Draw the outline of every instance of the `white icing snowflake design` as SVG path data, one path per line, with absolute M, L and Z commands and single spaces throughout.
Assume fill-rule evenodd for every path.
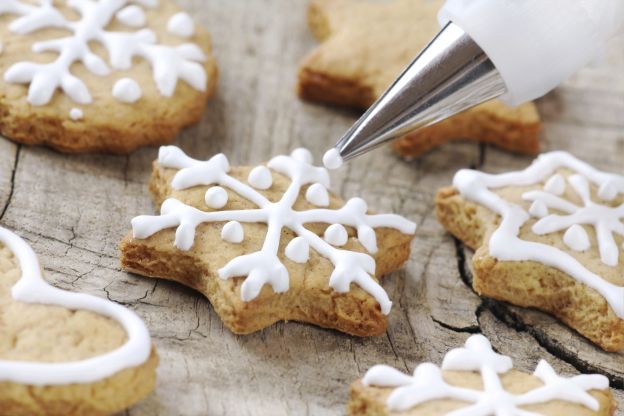
M 38 0 L 38 4 L 25 3 L 19 0 L 0 0 L 0 16 L 10 14 L 18 17 L 9 24 L 9 30 L 20 35 L 26 35 L 48 28 L 66 29 L 70 32 L 69 36 L 33 43 L 32 50 L 36 53 L 53 52 L 58 53 L 57 59 L 49 63 L 19 62 L 8 68 L 4 75 L 4 81 L 12 83 L 29 84 L 28 100 L 31 104 L 40 106 L 49 103 L 58 88 L 79 104 L 90 104 L 93 98 L 84 82 L 70 72 L 74 63 L 82 63 L 90 72 L 103 77 L 111 73 L 111 67 L 115 70 L 126 70 L 132 67 L 133 58 L 141 58 L 149 62 L 152 68 L 154 80 L 160 93 L 168 98 L 174 93 L 178 80 L 184 80 L 196 90 L 205 91 L 207 75 L 202 63 L 207 58 L 199 46 L 193 43 L 184 43 L 178 46 L 169 46 L 158 43 L 155 32 L 146 28 L 135 31 L 109 31 L 105 28 L 115 19 L 130 29 L 144 27 L 145 15 L 141 7 L 157 7 L 159 0 L 65 0 L 67 5 L 82 15 L 79 20 L 68 20 L 54 5 L 53 0 Z M 107 50 L 109 60 L 108 64 L 99 56 L 91 51 L 89 42 L 97 42 Z
M 580 375 L 569 378 L 559 376 L 546 361 L 541 360 L 537 366 L 533 375 L 541 380 L 543 385 L 522 394 L 513 394 L 504 389 L 499 375 L 509 372 L 513 367 L 511 358 L 494 352 L 489 341 L 483 335 L 473 335 L 465 342 L 465 347 L 449 351 L 443 361 L 441 368 L 431 363 L 420 364 L 411 376 L 385 365 L 377 365 L 368 370 L 363 380 L 364 385 L 380 387 L 394 387 L 393 391 L 388 398 L 386 405 L 390 410 L 401 412 L 434 400 L 452 399 L 467 402 L 468 406 L 449 412 L 447 416 L 539 416 L 538 413 L 523 410 L 521 406 L 546 403 L 556 400 L 582 405 L 594 411 L 599 411 L 599 402 L 587 392 L 591 390 L 603 390 L 609 387 L 608 379 L 601 375 Z M 441 370 L 479 372 L 483 381 L 483 390 L 478 390 L 450 385 L 444 380 Z
M 158 162 L 161 166 L 179 170 L 170 184 L 175 190 L 185 189 L 200 185 L 212 185 L 207 191 L 205 197 L 207 205 L 216 210 L 210 212 L 202 211 L 171 197 L 162 204 L 160 216 L 139 216 L 132 220 L 133 236 L 143 240 L 163 229 L 176 227 L 175 246 L 181 250 L 188 250 L 194 245 L 196 226 L 206 222 L 226 222 L 221 233 L 222 239 L 229 243 L 240 243 L 245 237 L 240 222 L 267 224 L 267 232 L 262 250 L 235 258 L 217 271 L 221 279 L 245 277 L 241 290 L 242 299 L 247 302 L 255 298 L 266 283 L 277 293 L 289 290 L 289 272 L 277 255 L 283 228 L 288 228 L 297 235 L 285 248 L 285 256 L 296 263 L 306 263 L 309 258 L 309 250 L 313 249 L 333 263 L 334 269 L 328 285 L 338 292 L 348 292 L 351 283 L 355 283 L 379 301 L 382 313 L 388 314 L 392 304 L 384 290 L 374 279 L 375 261 L 369 254 L 337 248 L 347 243 L 348 235 L 345 226 L 355 227 L 359 241 L 370 254 L 377 253 L 375 227 L 394 228 L 406 234 L 413 234 L 416 228 L 415 224 L 397 215 L 389 214 L 368 215 L 366 202 L 359 198 L 352 198 L 340 209 L 314 209 L 298 211 L 292 209 L 304 185 L 310 185 L 306 197 L 311 204 L 323 206 L 328 204 L 327 189 L 331 183 L 326 168 L 313 166 L 311 153 L 305 149 L 297 149 L 288 156 L 276 156 L 265 166 L 258 166 L 251 171 L 246 184 L 229 175 L 229 162 L 223 154 L 219 154 L 206 161 L 193 160 L 175 146 L 160 147 Z M 272 202 L 255 189 L 269 189 L 273 182 L 271 170 L 290 177 L 291 182 L 280 200 Z M 256 205 L 257 209 L 241 210 L 218 210 L 226 205 L 228 196 L 223 187 L 228 188 Z M 310 223 L 330 223 L 323 238 L 304 227 Z
M 624 319 L 624 287 L 613 284 L 588 269 L 573 256 L 551 245 L 523 240 L 518 237 L 521 228 L 532 216 L 540 219 L 531 227 L 534 234 L 542 235 L 565 230 L 563 241 L 571 250 L 584 251 L 590 247 L 590 239 L 583 225 L 593 227 L 603 264 L 614 267 L 618 266 L 620 248 L 614 239 L 614 235 L 624 236 L 624 204 L 614 207 L 592 200 L 590 184 L 595 184 L 599 198 L 605 201 L 613 201 L 619 195 L 624 194 L 624 176 L 599 171 L 565 152 L 551 152 L 539 156 L 533 164 L 525 170 L 494 175 L 472 170 L 461 170 L 455 176 L 453 183 L 464 198 L 484 206 L 501 216 L 501 224 L 490 238 L 488 246 L 491 256 L 503 261 L 534 261 L 560 270 L 601 294 L 612 308 L 617 316 Z M 544 183 L 544 189 L 525 192 L 521 197 L 532 204 L 528 210 L 506 200 L 492 190 L 512 186 L 532 186 Z M 564 198 L 568 183 L 581 200 L 582 206 Z M 566 178 L 557 171 L 564 170 L 573 171 L 572 175 Z
M 546 185 L 543 191 L 539 190 L 527 192 L 522 195 L 523 199 L 533 202 L 533 207 L 542 206 L 537 215 L 540 219 L 532 227 L 533 232 L 540 235 L 566 230 L 564 240 L 569 247 L 580 252 L 586 250 L 590 247 L 589 237 L 581 225 L 590 225 L 594 228 L 598 243 L 602 262 L 610 266 L 617 266 L 619 259 L 619 248 L 614 239 L 613 234 L 624 236 L 624 225 L 622 221 L 624 217 L 624 204 L 614 207 L 597 203 L 592 200 L 588 181 L 583 175 L 575 174 L 567 178 L 567 181 L 582 200 L 584 206 L 579 206 L 563 198 L 560 189 L 552 189 Z M 617 193 L 614 187 L 606 182 L 598 193 L 604 199 L 613 199 Z M 556 174 L 547 181 L 547 185 L 554 182 L 563 184 L 564 190 L 566 181 L 560 174 Z M 548 213 L 548 208 L 563 212 L 564 215 Z

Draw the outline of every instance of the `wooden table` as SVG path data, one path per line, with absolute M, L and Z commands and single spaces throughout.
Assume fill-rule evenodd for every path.
M 361 339 L 297 323 L 282 323 L 249 336 L 235 336 L 225 328 L 204 297 L 182 286 L 134 276 L 120 270 L 117 246 L 135 215 L 155 212 L 146 187 L 156 148 L 147 148 L 125 157 L 96 155 L 67 156 L 42 148 L 22 147 L 0 138 L 0 222 L 25 237 L 39 254 L 49 280 L 61 288 L 91 293 L 128 305 L 145 319 L 161 356 L 157 391 L 145 401 L 126 412 L 131 415 L 343 415 L 349 384 L 376 363 L 386 363 L 410 371 L 422 360 L 438 362 L 448 349 L 458 346 L 472 333 L 483 332 L 500 352 L 513 356 L 517 366 L 531 372 L 540 356 L 549 360 L 559 372 L 596 371 L 609 375 L 622 407 L 624 402 L 624 354 L 605 354 L 546 315 L 478 298 L 467 285 L 470 275 L 468 264 L 471 254 L 439 227 L 433 212 L 433 195 L 438 187 L 449 184 L 456 169 L 477 166 L 491 172 L 525 167 L 532 158 L 515 156 L 487 147 L 464 143 L 446 145 L 411 163 L 400 161 L 386 148 L 360 158 L 333 176 L 333 190 L 346 197 L 360 195 L 376 209 L 399 212 L 417 222 L 420 229 L 407 267 L 383 280 L 394 305 L 385 336 Z M 258 163 L 278 153 L 306 145 L 317 157 L 343 133 L 357 117 L 355 113 L 300 102 L 294 92 L 298 60 L 316 45 L 305 24 L 306 1 L 285 0 L 180 0 L 212 33 L 221 74 L 217 96 L 210 103 L 201 124 L 184 132 L 175 143 L 198 159 L 223 151 L 234 164 Z M 567 149 L 601 168 L 624 174 L 624 39 L 618 41 L 605 62 L 584 71 L 538 103 L 545 121 L 544 150 Z

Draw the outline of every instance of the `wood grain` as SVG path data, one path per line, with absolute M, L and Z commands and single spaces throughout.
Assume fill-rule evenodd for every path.
M 360 195 L 376 209 L 399 212 L 420 224 L 411 259 L 404 270 L 386 278 L 384 285 L 395 302 L 386 336 L 360 339 L 298 323 L 282 323 L 253 335 L 235 336 L 225 329 L 207 301 L 198 294 L 179 285 L 133 276 L 119 270 L 117 245 L 135 215 L 154 212 L 146 186 L 156 148 L 143 149 L 127 157 L 94 155 L 66 156 L 41 148 L 21 147 L 0 138 L 0 223 L 18 231 L 38 251 L 49 281 L 60 287 L 105 296 L 132 308 L 147 322 L 161 355 L 157 390 L 144 402 L 126 412 L 130 415 L 267 415 L 344 414 L 348 385 L 374 364 L 385 363 L 410 371 L 422 360 L 438 362 L 445 352 L 477 331 L 487 335 L 497 350 L 512 356 L 518 366 L 531 371 L 540 357 L 547 358 L 557 370 L 567 373 L 591 370 L 607 374 L 616 388 L 624 389 L 624 354 L 605 354 L 544 314 L 481 299 L 467 287 L 471 275 L 466 260 L 472 255 L 442 230 L 433 214 L 433 195 L 438 187 L 449 184 L 457 168 L 478 167 L 495 172 L 527 166 L 530 159 L 467 143 L 449 144 L 411 163 L 400 161 L 386 148 L 360 158 L 333 176 L 333 189 L 346 197 Z M 206 157 L 216 152 L 226 152 L 233 164 L 259 162 L 298 146 L 307 146 L 319 157 L 355 120 L 358 114 L 299 102 L 294 93 L 297 63 L 315 44 L 305 25 L 305 0 L 180 0 L 211 31 L 221 72 L 218 94 L 209 105 L 201 124 L 184 132 L 175 143 L 195 157 Z M 600 167 L 624 174 L 624 39 L 617 41 L 606 61 L 587 69 L 538 103 L 545 120 L 544 143 L 546 150 L 567 149 Z M 616 397 L 624 404 L 624 391 L 616 390 Z

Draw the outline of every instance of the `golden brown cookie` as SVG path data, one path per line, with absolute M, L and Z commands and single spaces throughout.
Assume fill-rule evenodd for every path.
M 0 4 L 0 39 L 3 45 L 0 61 L 0 133 L 13 141 L 31 145 L 45 145 L 64 152 L 95 152 L 127 153 L 141 146 L 162 144 L 172 141 L 181 129 L 199 120 L 209 97 L 213 95 L 217 81 L 217 65 L 212 55 L 210 36 L 171 0 L 165 0 L 69 2 L 65 0 L 44 1 L 26 0 L 3 0 Z
M 30 247 L 12 232 L 0 227 L 0 415 L 14 416 L 29 415 L 107 415 L 123 410 L 147 396 L 154 389 L 158 359 L 156 351 L 151 345 L 148 332 L 141 320 L 132 312 L 107 300 L 87 295 L 65 292 L 50 286 L 42 279 L 38 262 Z
M 147 276 L 173 280 L 195 288 L 208 298 L 226 326 L 236 333 L 251 333 L 283 320 L 302 321 L 360 336 L 378 335 L 385 331 L 391 302 L 378 281 L 381 276 L 399 268 L 408 258 L 416 224 L 396 215 L 367 213 L 367 205 L 362 199 L 354 198 L 346 202 L 328 193 L 329 177 L 327 169 L 313 166 L 310 153 L 304 149 L 298 149 L 288 156 L 277 156 L 267 164 L 254 167 L 230 167 L 226 157 L 220 153 L 207 161 L 193 160 L 176 147 L 162 147 L 155 163 L 150 187 L 155 203 L 161 205 L 161 216 L 141 216 L 132 220 L 133 232 L 121 242 L 121 264 L 124 269 Z
M 472 260 L 474 289 L 482 295 L 526 307 L 534 307 L 550 313 L 607 351 L 620 351 L 624 349 L 624 258 L 621 254 L 624 240 L 624 177 L 599 171 L 564 152 L 542 154 L 529 168 L 522 171 L 492 175 L 464 169 L 456 174 L 453 187 L 440 189 L 436 198 L 436 210 L 439 221 L 448 231 L 476 251 Z
M 420 364 L 411 376 L 385 365 L 378 365 L 368 370 L 364 378 L 353 383 L 350 391 L 349 414 L 353 416 L 385 416 L 396 415 L 443 416 L 455 411 L 465 415 L 522 414 L 537 414 L 547 416 L 609 416 L 615 413 L 616 403 L 609 388 L 608 378 L 600 375 L 579 375 L 569 378 L 559 376 L 545 360 L 540 361 L 532 375 L 514 369 L 511 358 L 494 352 L 488 340 L 483 335 L 472 335 L 466 342 L 465 347 L 452 350 L 447 353 L 440 368 L 432 363 Z
M 439 30 L 436 14 L 443 2 L 439 0 L 395 0 L 391 2 L 376 3 L 359 0 L 312 0 L 308 12 L 308 20 L 311 31 L 323 43 L 303 60 L 299 72 L 298 92 L 302 98 L 313 101 L 365 109 L 371 105 L 426 45 Z M 440 123 L 407 135 L 394 143 L 394 149 L 400 154 L 407 157 L 416 157 L 433 148 L 452 140 L 467 139 L 493 144 L 504 149 L 516 152 L 534 154 L 539 151 L 540 118 L 533 103 L 527 103 L 516 108 L 511 108 L 496 100 L 476 107 Z

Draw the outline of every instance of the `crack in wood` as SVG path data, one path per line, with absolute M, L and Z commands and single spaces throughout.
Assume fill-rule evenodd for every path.
M 7 211 L 13 196 L 15 187 L 15 179 L 21 153 L 22 145 L 17 145 L 14 161 L 11 174 L 9 196 L 8 194 L 7 200 L 0 214 L 0 220 L 3 219 Z
M 480 319 L 483 312 L 487 311 L 491 313 L 496 319 L 515 331 L 525 333 L 532 337 L 537 343 L 542 348 L 555 357 L 570 365 L 582 373 L 588 374 L 593 373 L 602 374 L 609 379 L 611 387 L 620 390 L 624 389 L 624 378 L 604 371 L 604 370 L 581 359 L 571 351 L 565 349 L 555 340 L 542 331 L 530 325 L 526 324 L 520 316 L 512 311 L 505 303 L 493 299 L 480 296 L 481 302 L 475 311 L 475 315 L 477 319 L 479 331 L 481 331 Z M 470 289 L 473 293 L 477 294 L 472 287 L 472 274 L 467 266 L 463 243 L 457 239 L 453 238 L 455 244 L 458 269 L 461 279 Z M 436 321 L 439 324 L 444 325 Z
M 431 316 L 431 318 L 435 323 L 444 328 L 454 332 L 461 333 L 466 333 L 475 334 L 482 333 L 481 329 L 479 325 L 472 325 L 464 327 L 458 327 L 450 325 Z

